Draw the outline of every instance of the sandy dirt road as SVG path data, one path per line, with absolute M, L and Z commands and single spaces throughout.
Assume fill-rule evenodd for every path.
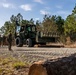
M 38 48 L 34 47 L 31 47 L 29 48 L 25 46 L 23 47 L 19 47 L 13 46 L 12 49 L 14 51 L 8 51 L 8 47 L 7 46 L 1 47 L 0 48 L 0 54 L 6 55 L 7 56 L 12 55 L 14 57 L 21 59 L 23 61 L 27 60 L 25 61 L 32 63 L 36 61 L 43 60 L 56 59 L 57 58 L 66 57 L 72 54 L 75 54 L 76 52 L 76 48 L 56 48 L 48 47 L 50 48 L 44 47 L 36 47 Z

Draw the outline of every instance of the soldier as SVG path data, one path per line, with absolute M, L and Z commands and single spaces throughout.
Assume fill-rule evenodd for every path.
M 11 49 L 12 43 L 12 34 L 10 30 L 9 33 L 7 37 L 8 47 L 9 51 L 13 50 Z

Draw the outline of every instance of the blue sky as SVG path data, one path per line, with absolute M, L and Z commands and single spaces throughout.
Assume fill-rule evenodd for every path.
M 63 16 L 61 17 L 65 19 L 67 16 L 67 15 L 71 14 L 76 2 L 76 0 L 0 0 L 0 28 L 3 24 L 4 26 L 5 21 L 9 21 L 11 16 L 11 15 L 15 15 L 15 16 L 19 13 L 21 13 L 22 14 L 24 19 L 30 20 L 32 17 L 34 20 L 38 20 L 42 21 L 44 15 L 47 14 L 51 15 L 55 15 L 59 16 L 57 15 Z

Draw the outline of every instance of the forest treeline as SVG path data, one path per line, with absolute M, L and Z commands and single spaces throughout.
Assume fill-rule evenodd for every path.
M 61 42 L 65 42 L 67 37 L 69 37 L 73 43 L 74 42 L 76 41 L 76 7 L 75 5 L 74 9 L 73 9 L 71 14 L 69 14 L 65 20 L 60 16 L 52 15 L 46 15 L 48 14 L 44 15 L 42 22 L 41 22 L 38 20 L 35 22 L 32 17 L 30 20 L 23 19 L 23 17 L 21 13 L 19 13 L 15 16 L 16 15 L 12 15 L 10 18 L 10 21 L 6 21 L 2 27 L 0 28 L 0 32 L 1 32 L 5 35 L 7 35 L 10 29 L 12 32 L 14 36 L 15 27 L 16 23 L 16 21 L 21 25 L 32 24 L 30 25 L 35 24 L 37 28 L 37 31 L 51 32 L 55 32 L 60 34 L 60 40 Z

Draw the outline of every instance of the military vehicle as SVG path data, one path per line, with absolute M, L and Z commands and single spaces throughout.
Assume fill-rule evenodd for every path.
M 47 32 L 43 32 L 37 31 L 36 26 L 37 25 L 32 25 L 28 24 L 23 26 L 17 25 L 16 24 L 15 33 L 15 39 L 17 48 L 18 47 L 22 47 L 25 43 L 28 47 L 32 47 L 36 44 L 45 44 L 49 42 L 56 42 L 58 40 L 59 36 L 57 33 Z

